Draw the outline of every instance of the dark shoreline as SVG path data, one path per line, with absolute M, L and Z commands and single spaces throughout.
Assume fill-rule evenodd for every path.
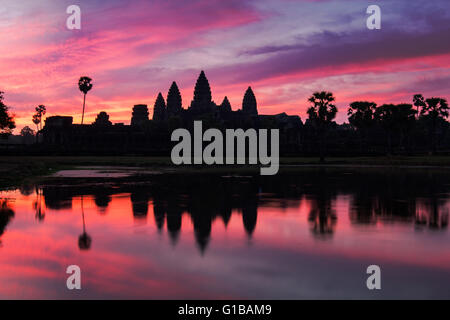
M 61 156 L 51 157 L 22 156 L 18 157 L 5 156 L 0 158 L 0 188 L 17 187 L 28 182 L 40 179 L 61 170 L 68 170 L 80 167 L 103 166 L 119 168 L 124 167 L 132 167 L 146 169 L 161 170 L 163 174 L 199 174 L 203 173 L 220 175 L 233 174 L 247 174 L 251 175 L 260 174 L 258 165 L 252 166 L 173 166 L 169 157 L 117 157 L 107 156 L 103 157 L 97 156 L 65 157 Z M 394 156 L 390 157 L 331 157 L 326 159 L 325 163 L 321 163 L 319 159 L 314 157 L 304 157 L 280 158 L 280 172 L 287 172 L 316 168 L 341 169 L 346 167 L 359 168 L 401 168 L 424 169 L 429 168 L 450 169 L 450 156 Z M 73 181 L 73 178 L 60 178 L 59 180 L 69 179 Z

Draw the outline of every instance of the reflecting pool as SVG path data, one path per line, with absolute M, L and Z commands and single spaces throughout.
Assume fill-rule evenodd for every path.
M 0 191 L 0 298 L 73 298 L 104 299 L 113 298 L 183 299 L 210 298 L 257 299 L 370 298 L 450 298 L 450 235 L 448 228 L 450 201 L 450 170 L 422 168 L 300 168 L 282 171 L 275 177 L 208 174 L 160 174 L 136 181 L 92 178 L 81 181 L 67 179 L 64 184 L 50 181 L 35 185 L 26 185 L 18 189 Z M 66 267 L 77 264 L 81 268 L 82 290 L 68 290 L 66 286 Z M 381 266 L 382 290 L 367 290 L 367 267 L 373 264 Z

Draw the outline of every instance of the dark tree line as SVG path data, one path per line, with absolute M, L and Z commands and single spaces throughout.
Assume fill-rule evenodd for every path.
M 6 137 L 12 133 L 12 131 L 15 127 L 15 122 L 13 117 L 9 112 L 9 107 L 4 104 L 3 99 L 4 99 L 3 94 L 4 94 L 1 90 L 0 93 L 0 138 L 2 138 Z
M 449 107 L 446 99 L 433 97 L 425 99 L 421 94 L 414 95 L 412 104 L 403 103 L 399 104 L 384 104 L 378 107 L 375 102 L 363 101 L 355 101 L 350 104 L 347 111 L 348 123 L 339 125 L 334 122 L 337 112 L 337 107 L 332 103 L 336 100 L 331 92 L 316 92 L 307 100 L 313 104 L 307 111 L 308 117 L 303 129 L 303 139 L 305 151 L 315 154 L 319 154 L 322 160 L 331 147 L 333 154 L 339 153 L 343 155 L 356 154 L 368 155 L 373 154 L 391 154 L 436 153 L 450 150 L 450 125 L 447 119 L 449 115 Z

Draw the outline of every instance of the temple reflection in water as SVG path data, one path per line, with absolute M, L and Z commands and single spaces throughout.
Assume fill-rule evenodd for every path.
M 447 174 L 425 170 L 411 175 L 401 171 L 393 171 L 389 174 L 378 175 L 376 170 L 357 170 L 347 171 L 328 169 L 308 170 L 271 177 L 251 176 L 223 176 L 202 174 L 194 176 L 162 175 L 152 177 L 151 181 L 136 181 L 132 183 L 116 183 L 72 185 L 45 185 L 37 188 L 24 186 L 20 191 L 23 195 L 35 197 L 33 204 L 37 220 L 44 223 L 46 216 L 46 209 L 57 210 L 74 210 L 73 199 L 93 199 L 98 215 L 106 215 L 113 197 L 118 195 L 129 198 L 134 219 L 138 222 L 145 223 L 151 214 L 159 232 L 167 232 L 170 236 L 171 241 L 175 246 L 182 228 L 183 215 L 188 215 L 192 223 L 196 242 L 200 251 L 204 253 L 211 239 L 212 225 L 216 219 L 221 219 L 226 227 L 231 219 L 241 219 L 243 227 L 250 240 L 257 227 L 259 208 L 273 208 L 282 209 L 306 206 L 308 213 L 307 218 L 311 235 L 318 239 L 331 239 L 339 225 L 339 220 L 344 210 L 353 226 L 374 226 L 378 223 L 387 223 L 398 222 L 412 224 L 419 230 L 425 228 L 440 230 L 446 229 L 448 225 L 448 209 L 447 205 L 449 189 Z M 14 216 L 14 212 L 10 207 L 6 198 L 0 204 L 0 234 L 4 233 L 8 224 Z M 83 229 L 79 239 L 79 249 L 89 249 L 91 241 L 95 241 L 95 235 L 89 235 L 89 221 L 85 227 L 85 214 L 82 207 L 80 219 L 83 219 Z

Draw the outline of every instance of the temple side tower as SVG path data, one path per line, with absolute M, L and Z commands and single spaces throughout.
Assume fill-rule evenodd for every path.
M 159 93 L 154 105 L 153 114 L 153 115 L 152 119 L 155 121 L 164 121 L 166 118 L 167 110 L 164 99 L 161 93 Z
M 134 126 L 138 126 L 142 125 L 146 122 L 149 121 L 149 114 L 147 105 L 141 104 L 137 105 L 134 105 L 132 113 L 131 125 Z
M 254 115 L 258 115 L 256 98 L 250 86 L 248 88 L 244 96 L 242 106 L 242 111 L 247 114 Z
M 169 116 L 178 114 L 181 111 L 182 107 L 182 98 L 176 82 L 173 82 L 168 92 L 167 99 L 167 115 Z
M 231 112 L 232 110 L 231 105 L 227 97 L 228 96 L 225 96 L 223 101 L 221 105 L 220 106 L 220 110 L 226 112 Z

